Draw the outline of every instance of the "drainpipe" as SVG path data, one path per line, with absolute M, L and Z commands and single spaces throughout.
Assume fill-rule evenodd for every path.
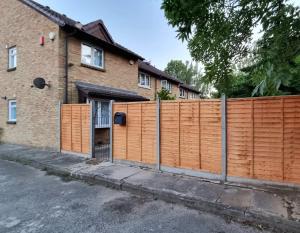
M 65 38 L 65 85 L 64 100 L 64 104 L 68 104 L 68 90 L 69 74 L 69 56 L 68 52 L 69 48 L 69 38 L 75 35 L 77 31 L 76 29 L 71 33 L 66 35 Z

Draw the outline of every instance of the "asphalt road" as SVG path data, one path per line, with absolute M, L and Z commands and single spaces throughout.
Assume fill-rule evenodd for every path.
M 36 169 L 11 162 L 0 161 L 0 233 L 10 232 L 19 233 L 69 233 L 120 232 L 124 233 L 147 232 L 161 232 L 165 233 L 174 232 L 186 233 L 193 232 L 199 232 L 204 233 L 208 232 L 217 233 L 233 232 L 238 233 L 263 232 L 253 228 L 235 223 L 227 222 L 222 218 L 194 210 L 188 209 L 180 205 L 171 204 L 146 198 L 137 197 L 125 192 L 111 189 L 96 185 L 90 185 L 76 181 L 64 181 L 60 178 L 55 176 L 49 176 L 44 172 Z

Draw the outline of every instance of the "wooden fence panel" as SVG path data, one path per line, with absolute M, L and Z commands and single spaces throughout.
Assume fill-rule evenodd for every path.
M 142 158 L 142 162 L 149 164 L 155 164 L 157 159 L 156 158 L 156 145 L 157 147 L 156 138 L 156 103 L 149 103 L 147 104 L 143 104 L 142 107 Z
M 161 121 L 160 125 L 161 133 L 161 143 L 160 141 L 161 149 L 160 148 L 161 155 L 161 164 L 165 166 L 174 167 L 180 167 L 179 148 L 180 143 L 179 130 L 179 102 L 161 102 Z
M 72 136 L 71 138 L 72 130 L 72 107 L 69 105 L 63 105 L 61 109 L 61 148 L 62 150 L 71 151 L 72 149 Z
M 210 172 L 220 174 L 221 172 L 221 159 L 222 147 L 221 143 L 222 143 L 221 137 L 222 133 L 221 119 L 221 101 L 217 100 L 212 100 L 208 101 L 204 101 L 200 102 L 200 130 L 201 134 L 200 138 L 201 146 L 201 169 Z
M 180 105 L 180 136 L 180 166 L 178 166 L 182 168 L 195 169 L 201 169 L 200 139 L 200 116 L 199 111 L 200 107 L 199 102 L 181 102 Z
M 260 179 L 276 181 L 283 181 L 283 105 L 281 99 L 272 99 L 266 100 L 262 99 L 254 100 L 254 172 L 253 177 L 256 179 Z
M 125 112 L 127 122 L 125 126 L 113 125 L 113 155 L 115 159 L 122 160 L 127 160 L 137 162 L 141 162 L 149 164 L 156 164 L 156 102 L 139 102 L 137 103 L 113 103 L 113 115 L 117 112 Z
M 72 106 L 72 136 L 71 134 L 72 140 L 72 151 L 80 153 L 81 151 L 81 138 L 82 140 L 81 131 L 81 107 L 79 106 Z
M 253 116 L 253 100 L 241 100 L 237 101 L 229 99 L 227 105 L 227 145 L 228 173 L 229 176 L 237 176 L 246 178 L 253 177 L 253 156 L 254 142 L 253 125 L 254 121 Z
M 113 124 L 113 155 L 115 159 L 126 160 L 127 158 L 127 123 L 126 126 L 122 126 Z M 123 104 L 113 104 L 113 115 L 117 112 L 122 112 L 126 113 L 127 117 L 127 122 L 128 120 L 127 109 L 127 105 Z
M 164 166 L 206 171 L 217 174 L 221 174 L 221 101 L 217 100 L 208 101 L 178 101 L 166 102 L 162 101 L 161 106 L 161 164 Z
M 283 97 L 249 98 L 243 99 L 229 99 L 227 111 L 228 127 L 227 131 L 228 141 L 228 175 L 232 176 L 256 179 L 280 182 L 285 182 L 300 183 L 300 97 L 288 96 Z
M 296 98 L 285 98 L 284 101 L 284 180 L 287 182 L 300 183 L 300 97 Z
M 142 117 L 141 119 L 142 113 L 142 104 L 138 104 L 134 105 L 128 105 L 128 110 L 127 114 L 128 118 L 127 125 L 127 148 L 128 146 L 127 153 L 127 160 L 135 161 L 140 162 L 142 161 L 142 145 L 141 141 L 142 135 Z
M 90 105 L 84 104 L 68 104 L 66 105 L 62 105 L 61 110 L 61 149 L 65 151 L 87 154 L 90 153 Z

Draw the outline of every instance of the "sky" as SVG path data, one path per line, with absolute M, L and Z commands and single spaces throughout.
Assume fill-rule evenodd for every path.
M 169 26 L 164 14 L 163 10 L 160 9 L 162 0 L 35 0 L 38 2 L 66 15 L 71 18 L 84 24 L 99 19 L 103 20 L 114 40 L 129 49 L 137 53 L 143 57 L 153 65 L 160 69 L 165 69 L 169 61 L 173 59 L 187 61 L 191 61 L 191 57 L 187 48 L 187 44 L 182 42 L 176 38 L 176 29 Z M 295 5 L 300 6 L 300 0 L 289 0 Z
M 75 20 L 79 21 L 83 24 L 99 19 L 103 20 L 114 40 L 129 49 L 137 53 L 143 57 L 153 65 L 160 69 L 164 69 L 171 59 L 177 59 L 185 61 L 191 59 L 186 43 L 183 43 L 176 38 L 176 30 L 170 26 L 164 16 L 164 12 L 160 8 L 161 4 L 161 0 L 75 0 L 36 0 L 36 1 L 70 17 Z

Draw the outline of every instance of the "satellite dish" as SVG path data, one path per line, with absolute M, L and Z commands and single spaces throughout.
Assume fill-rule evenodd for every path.
M 33 83 L 36 88 L 40 89 L 44 89 L 45 87 L 46 86 L 50 86 L 46 83 L 45 79 L 41 78 L 38 78 L 34 79 Z

